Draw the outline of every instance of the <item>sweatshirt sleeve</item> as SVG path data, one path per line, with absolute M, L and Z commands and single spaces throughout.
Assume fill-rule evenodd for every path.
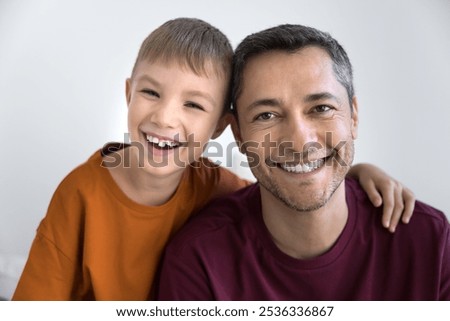
M 74 186 L 75 182 L 71 179 L 69 175 L 58 187 L 53 196 L 46 215 L 38 227 L 36 236 L 32 244 L 27 261 L 12 299 L 17 300 L 78 300 L 83 299 L 80 295 L 81 279 L 81 267 L 77 262 L 82 244 L 82 237 L 83 205 L 77 190 Z
M 72 284 L 67 280 L 73 279 L 74 273 L 74 266 L 70 259 L 65 254 L 58 250 L 54 244 L 42 234 L 38 233 L 33 242 L 28 259 L 12 299 L 15 300 L 72 300 L 77 299 L 71 295 L 72 289 Z

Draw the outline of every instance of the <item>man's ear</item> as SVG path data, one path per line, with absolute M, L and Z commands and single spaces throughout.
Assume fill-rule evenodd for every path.
M 221 117 L 219 120 L 215 130 L 211 138 L 212 139 L 214 139 L 220 136 L 222 133 L 230 123 L 230 122 L 233 117 L 230 113 L 227 112 L 222 116 Z
M 351 124 L 351 128 L 352 138 L 355 139 L 357 138 L 357 134 L 359 122 L 358 113 L 358 105 L 357 98 L 354 96 L 352 99 L 352 107 Z
M 239 149 L 242 154 L 245 154 L 245 151 L 243 151 L 242 146 L 242 139 L 240 131 L 240 129 L 238 121 L 238 117 L 237 115 L 233 115 L 231 122 L 230 121 L 232 131 L 237 145 L 238 145 Z
M 131 97 L 131 78 L 127 78 L 126 80 L 125 89 L 127 105 L 128 106 L 130 105 Z

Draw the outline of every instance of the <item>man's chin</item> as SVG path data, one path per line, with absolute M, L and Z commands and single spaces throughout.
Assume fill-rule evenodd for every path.
M 323 207 L 327 204 L 331 197 L 332 196 L 327 196 L 325 195 L 320 198 L 310 198 L 302 200 L 296 199 L 294 200 L 285 198 L 281 196 L 276 197 L 282 202 L 289 208 L 298 212 L 310 212 L 318 210 Z

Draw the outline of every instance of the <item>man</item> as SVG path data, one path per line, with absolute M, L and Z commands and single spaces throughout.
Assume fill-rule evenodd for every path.
M 169 245 L 163 262 L 159 290 L 159 299 L 168 300 L 450 300 L 450 247 L 449 224 L 443 213 L 418 201 L 415 206 L 414 218 L 408 226 L 399 226 L 395 234 L 385 231 L 378 221 L 380 210 L 372 205 L 356 181 L 344 178 L 353 160 L 358 123 L 358 106 L 353 89 L 351 64 L 343 48 L 329 35 L 312 28 L 296 25 L 283 25 L 248 36 L 236 49 L 232 98 L 236 119 L 233 130 L 242 152 L 246 153 L 258 183 L 210 204 Z

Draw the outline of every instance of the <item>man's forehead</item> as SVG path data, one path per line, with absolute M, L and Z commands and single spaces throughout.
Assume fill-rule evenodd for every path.
M 248 59 L 246 65 L 244 72 L 247 67 L 252 67 L 257 66 L 262 63 L 267 63 L 268 61 L 279 62 L 285 62 L 287 63 L 293 60 L 288 58 L 301 58 L 306 61 L 326 63 L 331 63 L 332 61 L 330 56 L 326 50 L 318 46 L 314 46 L 310 45 L 293 51 L 281 50 L 271 50 L 263 53 L 257 54 Z
M 291 86 L 306 87 L 321 85 L 322 86 L 330 82 L 338 82 L 333 67 L 333 62 L 326 51 L 317 47 L 308 47 L 295 52 L 277 51 L 268 52 L 252 58 L 248 63 L 243 73 L 243 92 L 247 89 L 263 86 L 279 90 L 281 85 Z
M 268 52 L 260 55 L 249 61 L 248 68 L 244 74 L 241 94 L 238 99 L 247 107 L 256 105 L 260 105 L 258 101 L 277 101 L 279 105 L 284 101 L 286 102 L 292 99 L 306 103 L 314 101 L 323 101 L 331 98 L 340 104 L 346 101 L 347 93 L 345 87 L 338 81 L 333 66 L 333 62 L 327 51 L 317 46 L 309 46 L 293 52 L 277 50 Z
M 277 51 L 271 51 L 252 58 L 248 63 L 243 72 L 243 89 L 248 86 L 256 85 L 260 85 L 271 81 L 285 83 L 303 83 L 320 78 L 336 78 L 333 66 L 333 62 L 325 50 L 315 47 L 310 47 L 295 52 Z

